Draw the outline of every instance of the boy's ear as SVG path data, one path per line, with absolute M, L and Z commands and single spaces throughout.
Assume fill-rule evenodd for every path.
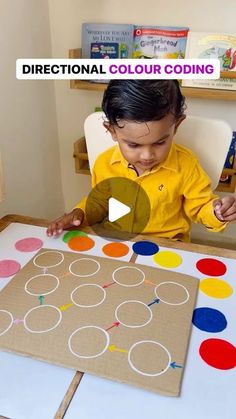
M 186 115 L 184 114 L 176 121 L 175 126 L 174 134 L 176 134 L 178 128 L 182 122 L 186 119 Z
M 107 131 L 109 131 L 112 137 L 113 141 L 117 141 L 116 133 L 113 126 L 111 125 L 107 122 L 103 122 L 103 125 Z

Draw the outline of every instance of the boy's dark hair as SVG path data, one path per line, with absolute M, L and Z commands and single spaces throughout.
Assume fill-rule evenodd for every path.
M 102 108 L 110 124 L 117 125 L 119 120 L 126 120 L 140 122 L 144 122 L 156 120 L 160 120 L 171 112 L 175 117 L 177 119 L 183 115 L 185 108 L 185 99 L 180 90 L 178 80 L 111 80 L 104 94 L 102 104 Z

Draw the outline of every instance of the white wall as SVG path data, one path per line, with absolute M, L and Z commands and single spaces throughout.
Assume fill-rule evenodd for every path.
M 2 154 L 6 187 L 6 200 L 0 204 L 0 216 L 10 213 L 14 213 L 51 218 L 62 212 L 64 208 L 64 202 L 61 185 L 59 151 L 54 86 L 52 81 L 25 81 L 17 80 L 15 76 L 15 58 L 21 58 L 51 57 L 51 43 L 48 6 L 48 0 L 33 1 L 29 0 L 0 0 L 0 49 L 1 53 L 0 66 L 0 147 Z

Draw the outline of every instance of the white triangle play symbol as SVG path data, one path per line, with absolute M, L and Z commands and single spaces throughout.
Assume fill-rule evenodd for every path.
M 114 198 L 110 198 L 109 200 L 108 213 L 108 218 L 110 222 L 113 222 L 127 214 L 130 213 L 131 209 L 126 205 L 119 201 Z

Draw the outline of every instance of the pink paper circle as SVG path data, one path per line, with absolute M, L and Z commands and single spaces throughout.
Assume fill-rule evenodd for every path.
M 3 278 L 11 276 L 17 273 L 21 268 L 21 266 L 17 261 L 13 260 L 9 260 L 5 259 L 7 260 L 1 260 L 0 263 L 0 278 Z
M 35 251 L 41 248 L 43 244 L 43 242 L 42 240 L 37 238 L 29 237 L 30 238 L 25 238 L 20 240 L 15 243 L 15 247 L 18 251 L 25 252 L 30 252 Z

